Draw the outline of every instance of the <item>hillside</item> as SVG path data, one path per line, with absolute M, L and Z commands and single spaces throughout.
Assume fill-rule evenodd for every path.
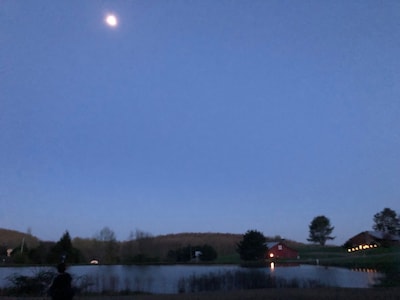
M 0 228 L 0 246 L 10 248 L 14 248 L 20 246 L 23 240 L 24 240 L 24 242 L 28 247 L 33 248 L 37 247 L 40 241 L 38 238 L 27 233 L 23 233 L 18 231 L 7 229 Z
M 202 245 L 206 244 L 210 245 L 215 248 L 219 255 L 226 255 L 230 254 L 235 253 L 236 246 L 238 242 L 242 239 L 243 235 L 239 234 L 219 233 L 181 233 L 177 234 L 171 234 L 153 237 L 153 242 L 161 249 L 175 249 L 183 247 L 190 245 Z
M 149 235 L 144 237 L 127 241 L 117 241 L 118 255 L 122 260 L 139 255 L 145 254 L 147 257 L 165 259 L 170 251 L 174 251 L 189 246 L 194 247 L 208 245 L 212 246 L 218 254 L 219 258 L 231 258 L 237 256 L 236 248 L 238 243 L 242 240 L 243 234 L 219 233 L 209 233 L 183 233 L 154 236 Z M 0 229 L 0 246 L 10 248 L 14 248 L 20 246 L 23 239 L 25 238 L 25 244 L 31 249 L 37 247 L 41 241 L 37 238 L 29 234 L 7 229 Z M 101 250 L 94 239 L 81 238 L 77 237 L 72 240 L 73 246 L 79 250 L 85 262 L 95 257 L 102 257 Z M 300 244 L 296 242 L 287 240 L 286 243 L 291 246 L 297 248 Z M 280 237 L 267 237 L 268 241 L 276 240 Z
M 120 257 L 125 258 L 141 254 L 145 254 L 147 257 L 165 259 L 170 251 L 175 251 L 187 247 L 192 247 L 208 245 L 213 247 L 216 251 L 221 261 L 230 261 L 238 259 L 237 249 L 237 245 L 243 238 L 243 234 L 219 233 L 212 233 L 183 233 L 154 236 L 147 236 L 140 238 L 127 241 L 119 242 L 120 252 Z M 74 238 L 73 243 L 74 247 L 80 249 L 86 258 L 94 257 L 98 257 L 98 248 L 92 239 L 86 239 Z M 287 244 L 293 247 L 297 247 L 302 244 L 292 241 L 285 240 Z M 267 237 L 267 241 L 274 241 L 279 240 L 279 237 Z

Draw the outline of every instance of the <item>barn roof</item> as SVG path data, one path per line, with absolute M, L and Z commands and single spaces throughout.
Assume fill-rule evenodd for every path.
M 272 241 L 270 242 L 266 242 L 265 244 L 268 250 L 280 244 L 285 246 L 285 247 L 296 251 L 298 251 L 290 247 L 283 241 Z
M 398 235 L 394 235 L 390 234 L 380 231 L 364 231 L 350 238 L 348 241 L 350 241 L 357 238 L 362 236 L 365 238 L 368 236 L 373 239 L 376 240 L 384 240 L 388 241 L 399 242 L 400 240 L 400 236 Z
M 266 242 L 265 245 L 266 245 L 268 249 L 270 249 L 274 247 L 279 244 L 281 243 L 279 242 Z
M 385 240 L 400 241 L 400 236 L 396 235 L 389 234 L 385 232 L 379 231 L 367 231 L 368 234 L 377 239 Z

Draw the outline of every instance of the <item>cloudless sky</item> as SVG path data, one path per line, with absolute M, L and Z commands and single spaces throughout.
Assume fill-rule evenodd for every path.
M 313 217 L 324 215 L 330 219 L 336 238 L 332 243 L 340 245 L 355 234 L 372 228 L 374 214 L 388 207 L 400 213 L 400 1 L 281 1 L 258 0 L 52 1 L 0 0 L 0 227 L 26 232 L 29 227 L 33 234 L 44 240 L 58 240 L 67 229 L 73 237 L 92 237 L 106 225 L 113 230 L 120 241 L 127 239 L 130 232 L 139 229 L 154 235 L 185 232 L 218 232 L 243 233 L 255 228 L 268 236 L 278 235 L 305 243 Z M 120 22 L 114 29 L 104 22 L 107 13 L 114 13 Z

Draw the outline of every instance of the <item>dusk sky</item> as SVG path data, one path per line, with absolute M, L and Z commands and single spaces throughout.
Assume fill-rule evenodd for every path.
M 155 235 L 186 232 L 244 233 L 254 228 L 269 236 L 279 236 L 306 243 L 310 223 L 317 215 L 325 215 L 335 227 L 333 244 L 342 244 L 351 236 L 372 228 L 374 214 L 388 207 L 400 213 L 400 1 L 307 1 L 172 0 L 136 1 L 46 1 L 0 0 L 0 228 L 28 231 L 43 240 L 58 240 L 67 229 L 72 237 L 92 237 L 106 225 L 114 231 L 118 240 L 127 240 L 130 232 L 138 229 Z M 118 24 L 114 28 L 104 21 L 109 12 L 117 16 Z

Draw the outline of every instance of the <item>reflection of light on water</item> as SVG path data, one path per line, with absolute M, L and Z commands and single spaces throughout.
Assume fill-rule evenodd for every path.
M 270 265 L 271 271 L 274 271 L 275 267 L 275 263 L 273 262 L 271 262 Z
M 376 273 L 379 272 L 375 269 L 363 268 L 354 268 L 350 270 L 360 272 L 372 273 Z
M 379 273 L 378 270 L 374 269 L 366 268 L 354 268 L 350 270 L 354 272 L 366 273 L 366 279 L 368 283 L 369 288 L 370 287 L 376 284 L 379 280 L 383 278 L 383 274 Z

